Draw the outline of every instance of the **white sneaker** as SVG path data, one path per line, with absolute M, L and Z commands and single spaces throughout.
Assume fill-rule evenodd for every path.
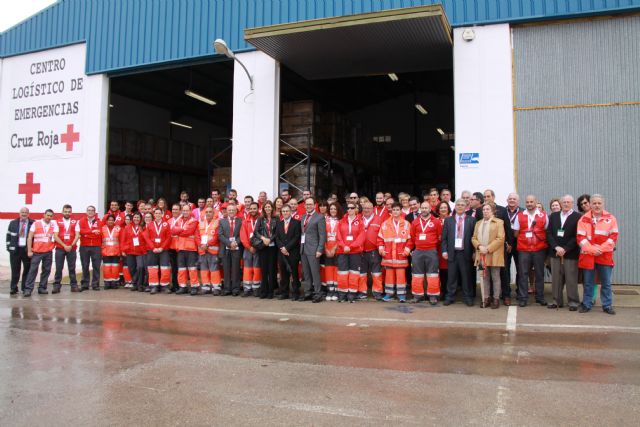
M 134 286 L 130 283 L 128 283 L 124 285 L 124 288 L 131 288 Z
M 332 297 L 328 295 L 327 295 L 325 299 L 327 301 L 331 301 L 332 299 Z
M 338 296 L 334 294 L 331 298 L 332 301 L 336 301 L 338 300 Z

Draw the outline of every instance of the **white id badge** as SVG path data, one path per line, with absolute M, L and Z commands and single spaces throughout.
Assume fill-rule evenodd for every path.
M 70 240 L 70 234 L 64 234 L 64 235 L 63 239 L 66 240 Z
M 155 238 L 154 241 L 156 243 L 161 243 L 161 239 L 159 238 Z
M 403 239 L 399 238 L 395 238 L 394 241 L 396 243 L 401 243 L 401 240 Z
M 458 249 L 462 249 L 463 243 L 462 238 L 456 238 L 454 244 L 455 248 Z
M 207 245 L 208 240 L 208 236 L 204 235 L 206 236 L 201 236 L 201 245 Z
M 249 238 L 252 238 L 254 234 L 252 231 L 249 236 Z
M 305 234 L 302 234 L 301 237 L 301 244 L 304 244 L 305 242 Z
M 19 237 L 19 246 L 26 246 L 26 237 Z
M 353 241 L 353 236 L 349 235 L 346 237 L 347 242 L 348 241 Z
M 426 240 L 426 234 L 419 234 L 419 239 L 417 239 L 423 241 Z
M 236 238 L 234 237 L 230 237 L 229 240 L 231 242 L 235 242 L 236 240 Z
M 336 237 L 334 236 L 328 236 L 327 240 L 330 241 L 336 241 Z
M 557 232 L 557 236 L 560 237 L 564 237 L 564 230 L 558 230 Z
M 533 237 L 533 233 L 529 231 L 530 232 L 526 232 L 525 235 L 525 237 L 529 239 Z
M 133 237 L 132 242 L 133 240 L 133 246 L 135 247 L 139 246 L 139 238 L 137 237 Z

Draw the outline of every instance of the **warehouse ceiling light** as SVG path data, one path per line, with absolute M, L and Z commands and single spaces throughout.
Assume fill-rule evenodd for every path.
M 185 128 L 190 129 L 192 129 L 192 126 L 178 122 L 174 121 L 169 121 L 170 124 L 176 126 Z
M 250 84 L 250 90 L 253 91 L 254 87 L 253 76 L 251 76 L 246 67 L 235 55 L 231 49 L 227 46 L 226 42 L 222 39 L 216 39 L 213 43 L 214 48 L 217 53 L 223 55 L 227 56 L 227 57 L 236 61 L 241 65 L 248 77 Z
M 445 132 L 440 128 L 438 128 L 436 129 L 439 134 L 441 135 L 445 135 Z
M 392 81 L 397 82 L 399 80 L 398 76 L 394 73 L 389 73 L 388 76 Z
M 416 102 L 415 107 L 421 114 L 426 115 L 429 113 L 427 111 L 421 104 L 417 103 Z
M 217 103 L 213 100 L 197 93 L 187 89 L 184 93 L 188 96 L 200 101 L 208 104 L 213 106 Z

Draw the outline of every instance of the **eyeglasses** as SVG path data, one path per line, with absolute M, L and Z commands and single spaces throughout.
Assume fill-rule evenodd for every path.
M 346 209 L 351 210 L 356 209 L 356 207 L 354 206 L 348 206 L 348 208 Z
M 587 205 L 590 203 L 588 201 L 584 201 L 580 204 L 583 205 Z

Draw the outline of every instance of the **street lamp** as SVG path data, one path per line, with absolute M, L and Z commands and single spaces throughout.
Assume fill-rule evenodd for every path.
M 226 42 L 222 39 L 216 39 L 213 43 L 214 48 L 216 53 L 224 55 L 231 59 L 235 60 L 241 65 L 248 77 L 250 84 L 250 90 L 254 91 L 253 78 L 249 73 L 246 67 L 235 55 L 231 49 L 227 46 Z

